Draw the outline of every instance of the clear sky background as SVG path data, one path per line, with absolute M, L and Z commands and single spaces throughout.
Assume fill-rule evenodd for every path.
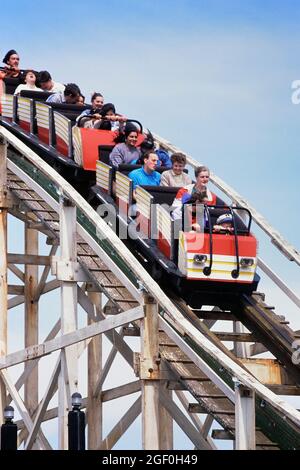
M 77 0 L 61 2 L 54 0 L 48 6 L 29 0 L 19 0 L 16 9 L 8 2 L 1 2 L 1 24 L 0 59 L 10 48 L 15 48 L 21 56 L 21 68 L 48 69 L 56 81 L 75 82 L 80 86 L 88 101 L 92 91 L 102 91 L 106 101 L 114 102 L 118 111 L 139 120 L 154 132 L 164 137 L 199 161 L 208 165 L 212 171 L 237 190 L 291 242 L 299 248 L 300 216 L 299 176 L 300 172 L 300 106 L 292 103 L 292 82 L 300 79 L 299 45 L 300 41 L 300 1 L 254 0 L 112 0 L 108 2 L 89 0 L 84 2 Z M 274 263 L 277 271 L 300 294 L 299 270 L 274 253 L 261 239 L 261 254 Z M 262 287 L 269 289 L 270 304 L 277 294 L 272 286 L 265 282 Z M 293 312 L 293 307 L 281 302 L 283 307 Z

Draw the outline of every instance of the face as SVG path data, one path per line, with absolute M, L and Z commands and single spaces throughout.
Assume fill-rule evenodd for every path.
M 137 132 L 130 132 L 130 133 L 126 139 L 126 144 L 131 146 L 135 146 L 137 142 L 138 136 Z
M 79 97 L 79 95 L 74 96 L 72 95 L 67 95 L 69 96 L 65 96 L 65 102 L 68 104 L 77 104 Z
M 104 103 L 104 98 L 99 96 L 97 96 L 92 102 L 93 109 L 94 108 L 96 108 L 101 109 Z
M 232 226 L 231 222 L 225 222 L 220 225 L 225 229 L 231 229 L 232 227 Z
M 175 162 L 174 162 L 172 166 L 173 172 L 174 170 L 175 175 L 181 175 L 185 166 L 183 163 Z
M 157 165 L 158 160 L 158 156 L 154 153 L 151 153 L 148 158 L 144 160 L 144 166 L 146 170 L 151 171 L 149 172 L 155 171 L 155 169 Z
M 20 60 L 18 55 L 16 54 L 12 54 L 9 59 L 8 61 L 8 65 L 14 67 L 18 67 L 19 63 L 19 59 Z
M 85 103 L 84 102 L 84 98 L 81 96 L 79 96 L 77 103 L 79 105 L 84 105 Z
M 201 186 L 201 187 L 205 186 L 206 187 L 209 181 L 209 172 L 207 171 L 202 171 L 198 174 L 197 179 L 197 186 Z
M 27 84 L 33 84 L 31 85 L 35 84 L 36 80 L 36 77 L 34 73 L 30 72 L 29 72 L 26 74 L 25 81 Z
M 51 89 L 52 88 L 52 84 L 51 80 L 49 80 L 46 82 L 40 83 L 40 87 L 45 91 L 47 91 Z
M 108 118 L 116 116 L 115 115 L 115 113 L 111 110 L 110 110 L 106 113 L 105 117 L 109 117 Z

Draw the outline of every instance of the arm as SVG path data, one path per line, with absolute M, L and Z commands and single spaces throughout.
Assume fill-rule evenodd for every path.
M 110 164 L 115 167 L 117 167 L 123 162 L 124 158 L 124 156 L 121 149 L 119 145 L 116 145 L 110 154 L 109 157 Z
M 170 186 L 169 179 L 168 181 L 168 176 L 167 172 L 163 172 L 161 176 L 160 186 L 166 186 L 164 187 Z

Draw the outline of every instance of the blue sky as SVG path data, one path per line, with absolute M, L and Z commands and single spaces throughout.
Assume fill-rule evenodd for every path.
M 48 7 L 29 0 L 19 0 L 15 13 L 7 1 L 1 4 L 1 36 L 0 49 L 1 59 L 10 48 L 15 48 L 20 54 L 22 68 L 48 69 L 56 80 L 64 82 L 77 82 L 88 99 L 93 90 L 103 92 L 106 100 L 114 102 L 118 110 L 132 118 L 137 118 L 154 132 L 164 137 L 209 167 L 248 200 L 291 242 L 299 248 L 300 220 L 299 216 L 300 132 L 300 105 L 292 104 L 292 82 L 300 78 L 299 44 L 300 40 L 300 1 L 254 0 L 151 0 L 70 1 L 60 2 L 53 0 Z M 300 290 L 298 269 L 284 262 L 261 241 L 262 256 L 273 262 L 283 278 L 291 282 L 295 289 Z
M 12 46 L 21 54 L 21 66 L 49 70 L 57 80 L 77 82 L 88 98 L 93 90 L 102 91 L 107 101 L 113 101 L 121 112 L 140 119 L 147 127 L 170 140 L 199 160 L 209 165 L 213 171 L 243 194 L 276 226 L 280 213 L 280 224 L 284 235 L 296 244 L 298 239 L 295 228 L 300 226 L 290 203 L 300 203 L 297 181 L 299 172 L 299 127 L 300 107 L 291 103 L 291 83 L 300 77 L 297 52 L 299 41 L 300 5 L 295 1 L 225 1 L 193 1 L 113 0 L 109 2 L 79 1 L 61 3 L 53 0 L 48 18 L 45 11 L 32 7 L 36 2 L 20 0 L 14 20 L 14 38 L 12 42 L 9 28 L 2 32 L 1 51 L 3 55 Z M 2 7 L 2 25 L 11 23 L 11 7 Z M 286 213 L 295 219 L 295 224 L 282 224 Z

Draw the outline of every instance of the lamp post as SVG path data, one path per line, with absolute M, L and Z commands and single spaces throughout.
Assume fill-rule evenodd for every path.
M 68 414 L 68 450 L 85 450 L 85 413 L 80 410 L 82 403 L 82 396 L 78 393 L 73 393 L 71 399 L 72 397 L 72 410 Z
M 1 450 L 17 450 L 17 424 L 13 423 L 14 413 L 14 408 L 10 406 L 4 407 L 4 417 L 5 421 L 1 428 Z

